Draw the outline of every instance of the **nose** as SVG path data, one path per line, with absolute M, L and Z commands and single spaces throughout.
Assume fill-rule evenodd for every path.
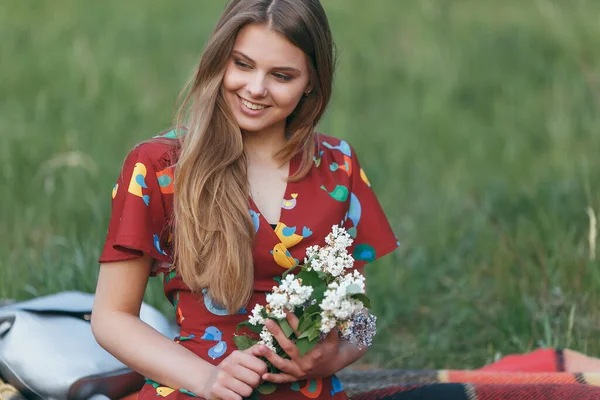
M 267 89 L 265 85 L 265 78 L 263 74 L 256 73 L 248 83 L 246 89 L 248 93 L 251 97 L 258 98 L 264 98 L 267 94 Z

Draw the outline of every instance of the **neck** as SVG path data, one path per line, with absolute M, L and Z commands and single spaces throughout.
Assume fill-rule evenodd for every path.
M 249 162 L 254 163 L 263 164 L 276 162 L 275 155 L 284 147 L 286 142 L 284 126 L 274 126 L 263 130 L 254 132 L 243 132 L 245 151 L 248 157 Z

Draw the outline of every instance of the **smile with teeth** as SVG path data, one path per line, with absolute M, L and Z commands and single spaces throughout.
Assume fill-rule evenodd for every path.
M 248 108 L 254 110 L 261 110 L 266 108 L 266 106 L 262 105 L 255 104 L 248 101 L 242 98 L 241 97 L 241 102 Z

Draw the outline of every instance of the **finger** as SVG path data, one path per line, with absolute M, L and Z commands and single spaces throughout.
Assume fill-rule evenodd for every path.
M 297 363 L 291 360 L 282 357 L 273 352 L 269 352 L 266 356 L 267 360 L 276 368 L 284 373 L 297 377 L 304 375 L 302 370 Z
M 231 378 L 227 380 L 227 382 L 223 385 L 229 390 L 242 397 L 248 397 L 253 393 L 253 388 L 249 385 L 239 380 Z
M 286 319 L 289 324 L 296 335 L 296 336 L 300 336 L 300 332 L 298 330 L 299 320 L 293 312 L 286 312 Z
M 266 372 L 267 366 L 265 362 L 257 357 L 264 357 L 271 351 L 263 344 L 257 344 L 245 350 L 240 352 L 239 356 L 236 358 L 235 362 L 255 372 L 260 375 Z
M 328 334 L 325 339 L 324 342 L 327 342 L 332 344 L 337 343 L 340 341 L 339 335 L 339 331 L 336 329 L 332 329 Z
M 325 351 L 326 344 L 320 343 L 308 352 L 298 360 L 296 361 L 301 370 L 307 373 L 313 370 L 322 360 L 323 355 Z
M 299 358 L 299 352 L 294 342 L 287 338 L 285 334 L 275 321 L 271 320 L 265 321 L 265 325 L 273 335 L 279 344 L 282 349 L 293 359 Z
M 266 373 L 264 372 L 257 372 L 253 370 L 240 365 L 236 365 L 231 371 L 230 373 L 233 377 L 251 387 L 254 388 L 258 387 L 261 381 L 261 377 Z
M 280 373 L 274 374 L 268 373 L 263 375 L 262 379 L 269 382 L 276 383 L 289 383 L 298 381 L 299 379 L 298 377 L 284 373 Z

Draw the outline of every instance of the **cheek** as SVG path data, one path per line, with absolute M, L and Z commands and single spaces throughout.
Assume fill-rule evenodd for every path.
M 276 101 L 280 108 L 291 109 L 290 112 L 294 109 L 300 100 L 303 94 L 302 88 L 291 88 L 283 86 L 284 87 L 279 87 L 275 90 L 272 91 L 272 96 Z
M 225 90 L 230 91 L 235 91 L 244 85 L 242 76 L 239 71 L 232 68 L 228 68 L 225 73 L 223 79 L 223 86 Z

